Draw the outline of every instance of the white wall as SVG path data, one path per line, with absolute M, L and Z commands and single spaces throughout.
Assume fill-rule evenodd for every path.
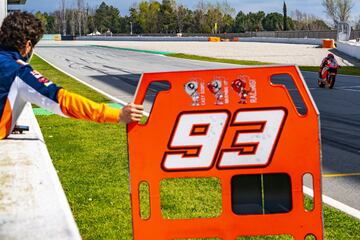
M 0 26 L 2 22 L 5 17 L 6 17 L 7 13 L 7 0 L 0 0 Z
M 304 38 L 285 38 L 265 37 L 252 37 L 250 38 L 240 38 L 239 41 L 244 42 L 261 42 L 276 43 L 280 43 L 299 44 L 305 44 L 318 45 L 322 45 L 322 39 Z
M 360 59 L 360 43 L 352 42 L 337 42 L 337 50 L 341 51 L 342 52 L 358 59 Z
M 11 135 L 11 139 L 1 140 L 0 155 L 0 180 L 6 179 L 3 185 L 1 182 L 0 189 L 5 197 L 0 198 L 0 240 L 17 240 L 80 240 L 81 238 L 63 189 L 51 160 L 39 126 L 29 102 L 25 107 L 18 121 L 30 127 L 29 131 L 23 134 Z

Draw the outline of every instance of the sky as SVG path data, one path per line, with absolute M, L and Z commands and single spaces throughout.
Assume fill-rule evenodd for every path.
M 247 12 L 256 12 L 261 10 L 267 12 L 278 12 L 282 13 L 283 0 L 226 0 L 236 11 L 236 13 L 240 11 Z M 300 10 L 300 11 L 312 14 L 326 20 L 327 17 L 321 4 L 322 0 L 285 0 L 287 5 L 289 15 L 296 9 Z M 53 11 L 59 9 L 60 4 L 60 0 L 27 0 L 26 4 L 19 9 L 32 12 L 41 11 Z M 141 0 L 83 0 L 84 2 L 89 4 L 89 6 L 94 7 L 99 6 L 102 1 L 106 3 L 114 6 L 120 9 L 120 14 L 123 16 L 127 14 L 130 6 L 140 1 Z M 193 9 L 197 7 L 198 0 L 176 0 L 177 4 L 182 4 L 187 7 Z M 352 16 L 358 18 L 360 17 L 360 0 L 352 0 L 355 4 L 352 12 Z M 66 0 L 68 7 L 75 7 L 75 0 Z M 222 2 L 225 0 L 204 0 L 207 2 L 213 3 Z

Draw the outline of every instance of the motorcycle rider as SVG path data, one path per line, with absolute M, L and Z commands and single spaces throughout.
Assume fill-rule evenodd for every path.
M 321 66 L 320 64 L 319 78 L 323 80 L 326 78 L 327 74 L 327 70 L 328 70 L 327 66 L 331 64 L 336 65 L 334 66 L 339 66 L 336 60 L 334 55 L 331 53 L 329 53 L 322 61 Z
M 87 120 L 102 123 L 128 123 L 134 121 L 139 121 L 143 115 L 143 105 L 129 104 L 121 110 L 112 108 L 104 104 L 99 104 L 92 101 L 81 96 L 70 92 L 55 84 L 39 73 L 33 70 L 29 63 L 27 63 L 30 59 L 34 48 L 43 35 L 44 31 L 41 21 L 31 14 L 26 12 L 14 12 L 6 17 L 3 21 L 0 31 L 0 140 L 5 138 L 11 133 L 15 126 L 16 122 L 24 107 L 26 102 L 30 102 L 64 117 L 68 117 Z

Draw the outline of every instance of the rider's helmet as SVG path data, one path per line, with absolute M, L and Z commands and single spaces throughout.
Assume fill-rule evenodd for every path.
M 334 55 L 331 53 L 329 53 L 327 57 L 329 59 L 334 59 Z

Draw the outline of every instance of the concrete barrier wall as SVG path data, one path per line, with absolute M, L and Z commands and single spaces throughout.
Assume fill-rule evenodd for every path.
M 346 54 L 356 58 L 359 59 L 360 59 L 360 43 L 352 42 L 337 42 L 337 50 L 338 50 Z
M 75 40 L 92 41 L 199 41 L 197 42 L 204 41 L 208 41 L 208 37 L 206 36 L 192 37 L 183 37 L 163 36 L 82 36 L 80 37 L 76 37 Z
M 253 37 L 251 38 L 239 38 L 239 41 L 242 42 L 260 42 L 275 43 L 279 43 L 298 44 L 305 44 L 318 45 L 322 45 L 322 39 L 302 38 L 284 38 L 264 37 Z
M 210 34 L 192 33 L 182 33 L 182 37 L 207 37 L 205 38 L 212 37 L 219 37 L 223 39 L 231 39 L 237 37 L 243 38 L 254 37 L 263 37 L 286 38 L 298 38 L 302 39 L 306 38 L 311 39 L 315 38 L 318 39 L 327 39 L 327 38 L 336 40 L 337 36 L 337 31 L 335 30 L 312 31 L 308 30 L 301 30 L 299 31 L 261 31 L 255 32 L 233 33 Z M 176 37 L 176 34 L 162 34 L 159 33 L 155 34 L 139 34 L 142 37 Z M 352 30 L 350 39 L 360 38 L 360 30 Z M 131 35 L 127 34 L 117 34 L 112 37 L 136 37 L 139 35 L 137 34 Z M 93 36 L 96 37 L 105 37 L 103 36 Z
M 41 131 L 32 110 L 31 104 L 28 103 L 18 121 L 19 124 L 30 126 L 30 131 L 23 134 L 11 135 L 5 140 L 1 140 L 0 153 L 0 239 L 3 240 L 38 240 L 42 239 L 53 240 L 80 240 L 81 238 L 60 182 L 45 145 Z
M 42 38 L 42 40 L 49 40 L 60 41 L 61 39 L 61 35 L 59 34 L 44 34 Z
M 194 37 L 175 37 L 153 36 L 115 36 L 111 37 L 101 36 L 83 36 L 81 37 L 76 37 L 76 40 L 91 41 L 192 41 L 203 42 L 208 41 L 209 38 L 204 36 Z M 278 43 L 301 44 L 322 45 L 322 39 L 300 38 L 286 38 L 264 37 L 253 37 L 243 38 L 239 37 L 241 38 L 237 38 L 236 37 L 237 41 L 246 42 L 261 42 Z

